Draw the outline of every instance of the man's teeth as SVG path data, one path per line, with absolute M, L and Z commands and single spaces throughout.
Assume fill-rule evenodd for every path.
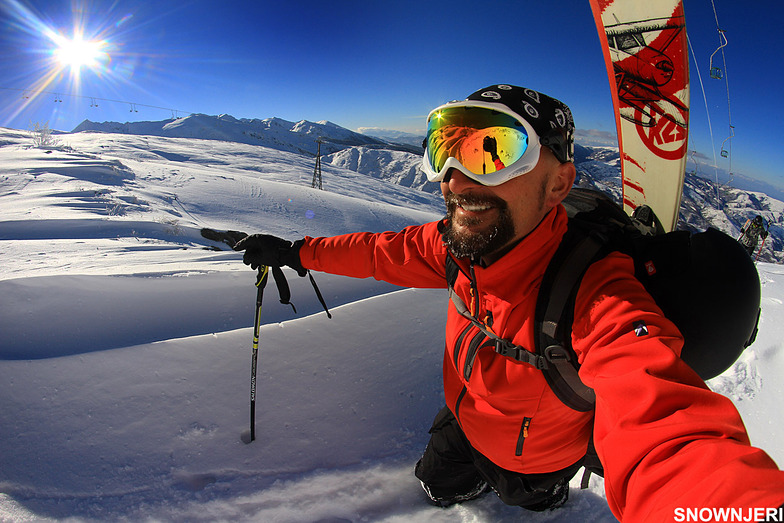
M 479 212 L 487 210 L 491 208 L 491 205 L 487 204 L 472 204 L 464 203 L 460 206 L 465 210 L 471 212 Z

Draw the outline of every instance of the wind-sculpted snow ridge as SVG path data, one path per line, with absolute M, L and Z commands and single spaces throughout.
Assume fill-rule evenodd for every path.
M 249 272 L 155 273 L 110 276 L 90 275 L 66 275 L 0 280 L 0 292 L 4 302 L 17 304 L 4 310 L 0 320 L 0 332 L 13 342 L 0 345 L 0 360 L 53 358 L 96 351 L 115 349 L 181 337 L 229 331 L 246 327 L 253 318 L 251 309 L 255 302 L 254 273 Z M 394 286 L 373 280 L 359 280 L 329 275 L 318 275 L 319 286 L 331 308 L 395 290 Z M 322 311 L 320 304 L 312 299 L 313 290 L 309 282 L 286 270 L 297 314 L 290 308 L 271 306 L 265 311 L 264 321 L 274 323 Z M 79 306 L 79 316 L 90 319 L 87 325 L 62 312 L 73 306 Z M 31 330 L 26 322 L 30 318 L 40 318 L 45 328 Z M 269 303 L 275 303 L 276 289 L 270 284 Z

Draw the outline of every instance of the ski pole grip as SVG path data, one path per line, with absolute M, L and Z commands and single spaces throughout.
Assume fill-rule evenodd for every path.
M 261 265 L 258 269 L 257 279 L 255 285 L 258 287 L 264 287 L 266 284 L 269 267 L 265 265 Z

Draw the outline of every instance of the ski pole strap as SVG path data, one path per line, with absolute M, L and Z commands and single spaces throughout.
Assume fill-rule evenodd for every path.
M 259 269 L 259 278 L 257 281 L 257 286 L 266 284 L 268 271 L 266 270 L 271 269 L 278 291 L 280 303 L 286 305 L 290 305 L 296 314 L 297 310 L 291 300 L 291 291 L 284 273 L 280 267 L 273 266 L 268 268 L 264 267 L 262 276 L 262 268 Z M 327 315 L 331 320 L 332 316 L 320 291 L 310 271 L 308 271 L 309 279 L 319 301 Z
M 326 314 L 329 319 L 333 318 L 332 317 L 331 313 L 330 313 L 323 297 L 309 269 L 307 272 L 312 286 L 316 294 L 319 301 L 324 309 Z
M 273 266 L 272 269 L 273 276 L 278 290 L 280 303 L 291 306 L 295 314 L 296 312 L 296 308 L 290 301 L 291 295 L 290 288 L 283 272 L 281 268 L 277 266 Z

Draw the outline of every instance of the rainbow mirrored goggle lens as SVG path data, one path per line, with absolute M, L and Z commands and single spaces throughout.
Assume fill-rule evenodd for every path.
M 535 133 L 525 121 L 510 114 L 486 107 L 469 105 L 439 107 L 429 115 L 425 155 L 423 167 L 430 181 L 441 181 L 448 169 L 454 167 L 481 184 L 488 185 L 497 185 L 531 170 L 538 161 L 539 142 Z

